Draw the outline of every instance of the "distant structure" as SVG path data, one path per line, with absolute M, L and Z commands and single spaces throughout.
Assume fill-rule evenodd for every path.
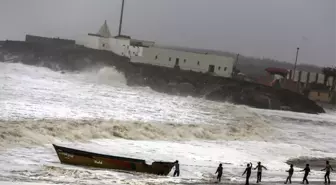
M 83 41 L 79 42 L 86 47 L 94 49 L 111 51 L 121 56 L 130 57 L 130 61 L 136 63 L 142 63 L 184 70 L 206 73 L 216 76 L 231 77 L 235 60 L 232 58 L 213 54 L 192 52 L 173 49 L 163 48 L 155 46 L 155 42 L 132 39 L 130 36 L 120 35 L 113 37 L 110 32 L 106 20 L 97 33 L 93 34 L 89 33 Z
M 135 46 L 148 47 L 154 47 L 155 43 L 156 42 L 148 41 L 133 39 L 131 39 L 131 45 Z
M 321 73 L 314 73 L 303 71 L 296 70 L 295 75 L 296 76 L 293 76 L 294 74 L 293 70 L 288 70 L 288 75 L 285 77 L 288 79 L 292 78 L 293 80 L 293 81 L 297 82 L 300 86 L 308 86 L 308 85 L 313 83 L 316 84 L 324 84 L 327 86 L 332 87 L 335 80 L 332 76 L 326 76 L 325 74 Z
M 64 47 L 65 46 L 74 46 L 76 44 L 75 40 L 62 39 L 58 38 L 51 38 L 38 36 L 30 35 L 26 35 L 25 41 L 27 42 L 34 43 L 38 43 L 47 45 L 60 46 Z
M 232 77 L 234 63 L 234 59 L 229 57 L 214 55 L 216 54 L 201 53 L 191 52 L 173 49 L 162 48 L 156 47 L 154 42 L 133 39 L 128 36 L 122 35 L 122 27 L 124 10 L 125 0 L 122 0 L 120 15 L 120 20 L 119 24 L 118 35 L 113 37 L 105 20 L 104 23 L 96 34 L 88 34 L 84 41 L 81 41 L 81 45 L 94 49 L 111 51 L 119 55 L 130 58 L 130 61 L 136 63 L 143 63 L 172 68 L 192 71 L 206 73 L 217 76 L 228 77 Z
M 289 70 L 281 68 L 268 68 L 264 70 L 267 71 L 269 75 L 268 77 L 264 77 L 257 82 L 277 88 L 282 88 L 290 90 L 305 95 L 310 99 L 317 102 L 325 103 L 329 103 L 336 104 L 336 75 L 327 75 L 323 73 L 311 73 L 309 72 L 296 70 L 294 74 L 293 70 Z

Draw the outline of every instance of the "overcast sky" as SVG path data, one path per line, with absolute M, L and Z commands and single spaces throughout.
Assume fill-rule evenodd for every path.
M 163 44 L 228 51 L 250 56 L 271 58 L 291 62 L 295 60 L 296 47 L 300 46 L 299 63 L 304 63 L 320 65 L 336 65 L 336 33 L 336 11 L 336 0 L 126 0 L 125 8 L 123 33 L 138 39 L 152 40 Z M 26 33 L 47 36 L 73 38 L 92 32 L 96 33 L 103 22 L 107 20 L 112 34 L 116 34 L 118 30 L 121 0 L 0 0 L 0 40 L 8 39 L 23 40 Z

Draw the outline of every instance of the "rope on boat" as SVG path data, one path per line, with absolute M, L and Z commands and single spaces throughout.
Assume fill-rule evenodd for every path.
M 205 165 L 199 165 L 187 164 L 183 164 L 182 162 L 181 166 L 185 166 L 198 167 L 214 168 L 216 168 L 217 170 L 218 164 L 217 166 Z M 231 163 L 222 162 L 218 162 L 224 165 L 223 166 Z
M 212 168 L 216 168 L 219 166 L 214 166 L 200 165 L 195 165 L 185 164 L 181 164 L 181 166 L 185 166 L 198 167 L 203 167 Z
M 212 168 L 217 169 L 218 166 L 214 166 L 202 165 L 198 165 L 184 164 L 179 164 L 182 166 L 198 167 L 208 168 Z M 275 169 L 271 171 L 283 172 L 283 170 L 279 169 Z M 222 163 L 223 165 L 224 168 L 225 163 Z

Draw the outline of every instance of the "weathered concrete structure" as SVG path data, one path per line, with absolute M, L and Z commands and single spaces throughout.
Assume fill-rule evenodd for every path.
M 204 73 L 207 73 L 214 76 L 231 77 L 234 63 L 234 58 L 211 54 L 191 52 L 157 47 L 151 42 L 137 40 L 133 40 L 129 37 L 121 36 L 112 37 L 107 24 L 106 20 L 99 30 L 97 34 L 88 34 L 86 38 L 77 42 L 77 44 L 94 49 L 110 51 L 124 57 L 130 58 L 131 62 L 148 64 L 171 68 L 178 68 L 182 70 L 192 71 Z

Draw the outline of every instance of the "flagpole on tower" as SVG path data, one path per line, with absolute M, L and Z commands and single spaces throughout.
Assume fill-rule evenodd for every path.
M 122 26 L 123 17 L 124 5 L 125 0 L 122 0 L 121 14 L 120 17 L 119 29 L 118 36 L 121 36 Z

